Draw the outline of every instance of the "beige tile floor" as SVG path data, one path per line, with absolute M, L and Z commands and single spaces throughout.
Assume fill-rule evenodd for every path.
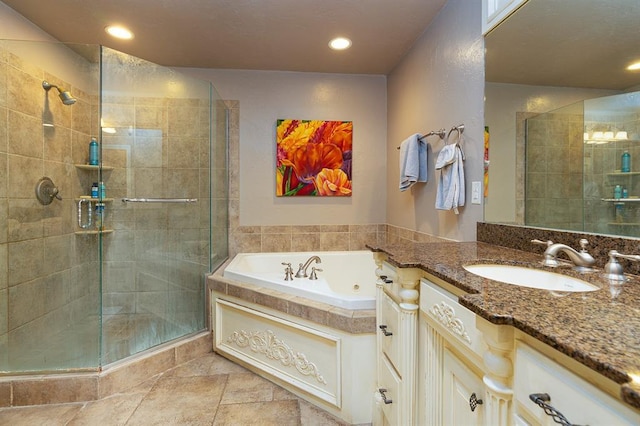
M 67 425 L 71 426 L 84 425 L 98 426 L 117 425 L 285 425 L 345 425 L 340 420 L 308 403 L 280 387 L 217 355 L 211 353 L 180 365 L 157 376 L 145 383 L 129 391 L 91 402 L 8 408 L 0 409 L 0 425 L 27 426 L 44 425 L 48 426 Z

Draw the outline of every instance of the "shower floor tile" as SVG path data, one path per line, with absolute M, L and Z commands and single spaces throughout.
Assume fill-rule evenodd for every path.
M 83 403 L 58 404 L 0 409 L 0 425 L 24 426 L 41 425 L 53 426 L 106 425 L 227 425 L 345 425 L 340 420 L 308 403 L 280 387 L 215 354 L 211 353 L 180 365 L 153 378 L 149 382 L 126 391 L 100 400 Z

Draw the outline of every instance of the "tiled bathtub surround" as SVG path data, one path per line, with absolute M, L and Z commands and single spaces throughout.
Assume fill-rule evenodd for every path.
M 628 237 L 607 236 L 603 235 L 549 229 L 478 222 L 477 228 L 477 241 L 485 242 L 491 244 L 540 254 L 540 261 L 546 246 L 530 243 L 534 239 L 545 241 L 551 240 L 555 243 L 562 243 L 579 250 L 579 242 L 583 237 L 589 241 L 587 249 L 596 261 L 596 266 L 602 268 L 608 261 L 608 251 L 614 250 L 624 254 L 640 254 L 640 239 Z M 620 259 L 626 273 L 640 275 L 640 262 L 634 262 Z

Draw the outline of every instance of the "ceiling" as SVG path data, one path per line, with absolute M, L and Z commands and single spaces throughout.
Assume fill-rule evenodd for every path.
M 389 74 L 445 4 L 447 0 L 47 0 L 0 0 L 61 42 L 99 44 L 166 66 L 369 74 Z M 132 41 L 117 41 L 105 34 L 104 29 L 109 24 L 121 24 L 130 28 L 136 36 Z M 334 51 L 328 48 L 328 41 L 337 36 L 346 36 L 354 42 L 347 51 Z
M 624 70 L 632 61 L 640 61 L 640 0 L 530 0 L 488 35 L 485 40 L 486 54 L 486 81 L 519 84 L 623 90 L 640 85 L 640 71 L 631 72 Z

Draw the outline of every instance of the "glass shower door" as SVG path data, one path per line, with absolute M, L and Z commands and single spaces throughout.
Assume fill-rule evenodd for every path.
M 114 199 L 112 206 L 107 206 L 105 221 L 115 232 L 103 236 L 103 355 L 103 364 L 108 364 L 152 347 L 205 328 L 205 274 L 210 268 L 211 145 L 212 133 L 212 89 L 210 83 L 186 77 L 170 69 L 103 47 L 102 52 L 102 98 L 101 103 L 103 164 L 113 169 L 103 173 L 107 196 Z

